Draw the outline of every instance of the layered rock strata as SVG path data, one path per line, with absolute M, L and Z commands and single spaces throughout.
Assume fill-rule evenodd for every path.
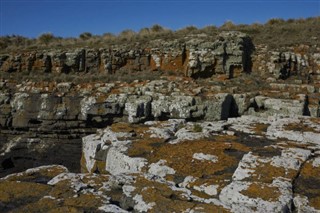
M 235 93 L 234 88 L 205 85 L 201 86 L 190 79 L 176 78 L 175 80 L 137 81 L 130 84 L 118 82 L 114 83 L 76 84 L 68 82 L 60 83 L 38 83 L 26 82 L 16 85 L 8 81 L 3 81 L 0 97 L 1 153 L 1 174 L 4 175 L 14 171 L 18 171 L 35 166 L 50 163 L 63 164 L 73 171 L 80 171 L 79 163 L 81 152 L 81 138 L 93 132 L 97 129 L 117 122 L 142 123 L 146 121 L 176 119 L 185 119 L 189 121 L 217 121 L 244 115 L 254 115 L 264 117 L 276 114 L 285 116 L 300 115 L 319 116 L 319 88 L 309 85 L 270 83 L 271 87 L 276 90 L 270 93 L 269 91 Z M 288 94 L 281 91 L 294 86 L 295 90 Z
M 83 72 L 96 73 L 107 73 L 111 74 L 122 70 L 141 71 L 163 70 L 183 73 L 187 76 L 198 77 L 202 76 L 209 77 L 215 74 L 226 74 L 229 78 L 244 72 L 251 72 L 251 54 L 253 47 L 251 40 L 246 34 L 235 32 L 224 32 L 216 36 L 197 36 L 186 39 L 170 41 L 156 40 L 150 42 L 146 48 L 142 48 L 140 44 L 133 47 L 124 45 L 122 46 L 111 46 L 106 48 L 94 49 L 54 50 L 49 50 L 19 53 L 5 54 L 0 56 L 0 71 L 7 72 L 34 72 L 39 74 L 44 73 L 79 73 Z

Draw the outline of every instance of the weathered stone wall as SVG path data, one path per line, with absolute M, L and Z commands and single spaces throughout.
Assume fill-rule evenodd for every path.
M 61 73 L 90 73 L 94 74 L 101 73 L 113 74 L 122 70 L 135 71 L 154 71 L 158 70 L 167 71 L 171 71 L 191 77 L 198 78 L 198 77 L 207 78 L 223 75 L 227 78 L 237 77 L 242 73 L 250 73 L 251 71 L 263 75 L 271 74 L 278 78 L 285 79 L 292 75 L 303 76 L 309 81 L 320 79 L 320 51 L 319 47 L 312 47 L 304 45 L 288 47 L 280 50 L 268 50 L 267 46 L 260 45 L 255 47 L 250 38 L 245 34 L 237 32 L 223 32 L 213 40 L 207 36 L 200 36 L 189 37 L 182 40 L 165 41 L 163 40 L 153 40 L 143 45 L 148 47 L 143 49 L 142 45 L 128 46 L 127 45 L 117 46 L 102 47 L 98 49 L 82 48 L 65 50 L 43 50 L 19 53 L 9 53 L 0 55 L 0 72 L 21 72 L 41 75 L 41 73 L 53 73 L 58 75 Z
M 0 71 L 5 72 L 29 72 L 76 73 L 81 72 L 98 73 L 96 72 L 114 73 L 120 70 L 127 70 L 148 71 L 155 70 L 174 71 L 183 73 L 187 76 L 198 77 L 210 77 L 215 74 L 226 74 L 229 78 L 240 73 L 237 72 L 250 72 L 251 54 L 253 47 L 251 40 L 247 35 L 237 32 L 224 32 L 219 35 L 215 41 L 208 41 L 208 38 L 198 37 L 192 38 L 186 41 L 168 41 L 158 40 L 150 42 L 150 47 L 146 48 L 141 48 L 140 46 L 132 47 L 121 46 L 92 49 L 83 48 L 65 51 L 61 50 L 49 50 L 28 52 L 12 54 L 8 53 L 0 56 Z
M 195 82 L 177 82 L 165 80 L 154 80 L 156 81 L 136 82 L 131 84 L 117 83 L 75 84 L 68 82 L 43 85 L 29 82 L 9 88 L 4 81 L 0 96 L 0 124 L 2 128 L 12 128 L 20 130 L 36 129 L 38 131 L 62 131 L 82 128 L 101 127 L 119 120 L 134 123 L 138 123 L 147 120 L 185 119 L 190 120 L 224 120 L 230 117 L 239 116 L 261 108 L 268 109 L 275 108 L 275 113 L 294 114 L 304 115 L 304 109 L 308 108 L 307 95 L 318 94 L 318 88 L 310 85 L 291 85 L 271 83 L 272 89 L 287 90 L 290 85 L 291 95 L 297 94 L 295 99 L 289 98 L 285 99 L 268 97 L 267 93 L 252 92 L 241 94 L 234 93 L 208 86 L 199 87 Z M 310 116 L 317 117 L 316 111 Z M 279 107 L 277 111 L 275 106 Z
M 282 50 L 267 50 L 267 46 L 256 46 L 254 54 L 252 56 L 252 61 L 253 65 L 252 70 L 263 75 L 272 75 L 278 79 L 282 79 L 284 80 L 292 76 L 299 76 L 306 80 L 307 83 L 314 82 L 319 82 L 320 78 L 320 47 L 312 47 L 305 45 L 294 46 L 281 49 Z

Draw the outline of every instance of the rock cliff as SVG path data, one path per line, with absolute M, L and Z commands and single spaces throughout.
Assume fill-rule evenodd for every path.
M 81 72 L 98 73 L 114 73 L 120 70 L 146 71 L 159 70 L 173 71 L 183 73 L 187 76 L 197 77 L 204 76 L 209 77 L 215 74 L 226 74 L 229 78 L 242 72 L 250 72 L 251 54 L 253 50 L 253 46 L 250 38 L 245 34 L 237 32 L 223 32 L 212 41 L 212 37 L 203 36 L 180 40 L 168 41 L 156 40 L 151 42 L 147 48 L 142 48 L 142 45 L 130 46 L 114 46 L 106 48 L 92 49 L 85 48 L 69 50 L 50 50 L 27 52 L 21 53 L 5 54 L 0 56 L 0 70 L 4 72 L 24 72 L 53 73 L 77 73 Z

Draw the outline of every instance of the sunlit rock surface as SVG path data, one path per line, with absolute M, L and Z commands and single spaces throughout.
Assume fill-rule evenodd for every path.
M 218 122 L 186 122 L 185 120 L 149 121 L 143 124 L 117 123 L 83 138 L 81 167 L 83 173 L 71 173 L 63 166 L 45 166 L 10 175 L 0 180 L 0 195 L 1 209 L 17 211 L 31 211 L 36 207 L 40 212 L 45 210 L 60 211 L 133 212 L 262 212 L 320 212 L 319 202 L 320 192 L 317 187 L 320 164 L 320 128 L 318 119 L 307 117 L 289 117 L 281 116 L 257 117 L 249 115 Z
M 274 49 L 262 44 L 255 46 L 246 34 L 229 31 L 214 35 L 196 34 L 173 40 L 151 40 L 145 43 L 104 46 L 98 49 L 80 48 L 53 49 L 2 53 L 0 57 L 0 212 L 264 212 L 320 212 L 320 178 L 320 48 L 316 45 L 311 46 L 295 44 Z

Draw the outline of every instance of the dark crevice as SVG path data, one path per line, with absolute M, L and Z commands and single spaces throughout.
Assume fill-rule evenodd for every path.
M 311 114 L 308 106 L 309 104 L 309 98 L 307 94 L 304 101 L 303 114 L 303 116 L 310 116 Z
M 245 145 L 249 147 L 263 147 L 271 145 L 275 143 L 275 141 L 267 138 L 263 138 L 253 137 L 249 134 L 237 131 L 236 130 L 235 135 L 236 135 L 238 139 L 237 140 L 238 142 Z
M 116 200 L 112 200 L 112 199 L 108 202 L 111 202 L 109 203 L 117 206 L 120 207 L 120 202 Z
M 301 165 L 298 170 L 296 176 L 293 178 L 292 183 L 292 193 L 291 208 L 291 212 L 295 212 L 297 207 L 294 204 L 293 200 L 297 191 L 299 191 L 303 192 L 304 191 L 299 188 L 302 186 L 306 186 L 307 184 L 309 189 L 309 186 L 318 187 L 320 183 L 320 181 L 313 180 L 307 180 L 302 177 L 301 176 L 301 172 L 304 166 L 307 162 L 312 160 L 312 159 L 316 157 L 313 154 L 312 156 L 313 152 Z M 310 197 L 314 196 L 312 194 L 308 195 L 308 193 L 303 193 L 308 196 L 306 197 Z
M 1 167 L 5 170 L 10 169 L 15 167 L 15 166 L 13 162 L 11 157 L 9 158 L 8 158 L 2 161 L 1 163 Z

